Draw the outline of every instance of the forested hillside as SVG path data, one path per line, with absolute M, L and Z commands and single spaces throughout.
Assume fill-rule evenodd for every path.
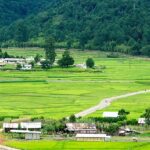
M 108 51 L 117 51 L 125 53 L 129 53 L 135 55 L 141 55 L 141 54 L 150 56 L 150 0 L 50 0 L 52 1 L 44 0 L 19 0 L 21 1 L 13 0 L 0 0 L 0 12 L 1 14 L 0 25 L 4 27 L 0 27 L 0 40 L 3 46 L 10 45 L 16 45 L 16 41 L 19 42 L 23 42 L 27 45 L 31 46 L 42 45 L 44 37 L 51 36 L 55 38 L 58 46 L 65 47 L 72 47 L 84 49 L 94 49 Z

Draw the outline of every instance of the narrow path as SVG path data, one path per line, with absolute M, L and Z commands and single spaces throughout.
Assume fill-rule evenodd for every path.
M 5 146 L 0 145 L 0 150 L 18 150 L 20 149 L 16 149 Z
M 117 100 L 120 99 L 132 96 L 143 94 L 150 93 L 150 90 L 143 90 L 145 91 L 140 91 L 126 94 L 114 97 L 108 98 L 103 99 L 99 104 L 95 106 L 81 112 L 74 115 L 78 118 L 79 117 L 83 117 L 93 113 L 97 111 L 97 110 L 101 110 L 109 106 L 110 106 L 110 105 L 112 102 Z

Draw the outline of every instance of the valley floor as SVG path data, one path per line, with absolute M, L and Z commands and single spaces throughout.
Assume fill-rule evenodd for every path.
M 61 141 L 40 141 L 26 142 L 13 141 L 5 143 L 10 146 L 24 150 L 149 150 L 150 148 L 150 143 L 148 142 L 140 142 L 136 143 L 130 142 L 79 142 Z

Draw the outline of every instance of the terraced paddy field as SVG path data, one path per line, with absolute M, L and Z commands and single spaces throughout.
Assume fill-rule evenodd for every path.
M 84 63 L 88 57 L 93 57 L 98 68 L 94 70 L 87 70 L 76 68 L 60 69 L 62 68 L 54 68 L 47 71 L 31 71 L 27 72 L 21 71 L 0 71 L 0 116 L 18 116 L 22 118 L 27 117 L 43 116 L 50 118 L 62 118 L 81 111 L 97 104 L 104 98 L 115 96 L 132 92 L 148 89 L 150 89 L 150 60 L 146 58 L 140 58 L 124 56 L 121 56 L 121 58 L 115 58 L 111 59 L 106 57 L 107 53 L 101 52 L 92 51 L 87 51 L 83 52 L 74 50 L 76 51 L 71 51 L 71 53 L 75 59 L 76 64 L 80 63 Z M 128 116 L 131 118 L 139 117 L 150 104 L 150 94 L 143 95 L 127 98 L 114 102 L 113 105 L 106 109 L 116 111 L 122 108 L 130 111 L 132 113 Z M 7 49 L 8 52 L 15 55 L 26 56 L 31 56 L 37 53 L 43 54 L 42 49 Z M 57 50 L 57 58 L 61 58 L 62 50 Z M 102 111 L 97 111 L 96 113 L 92 114 L 92 116 L 100 116 Z
M 18 148 L 22 150 L 149 150 L 150 148 L 150 143 L 143 143 L 138 142 L 140 143 L 127 142 L 129 143 L 121 142 L 86 142 L 71 142 L 67 141 L 65 142 L 49 141 L 45 141 L 27 142 L 19 142 L 12 141 L 7 143 L 6 144 L 13 147 Z

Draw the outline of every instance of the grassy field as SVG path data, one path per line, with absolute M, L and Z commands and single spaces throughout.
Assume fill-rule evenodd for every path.
M 10 116 L 29 117 L 42 116 L 50 118 L 60 118 L 65 117 L 83 110 L 97 104 L 104 98 L 141 90 L 148 89 L 150 88 L 150 64 L 148 59 L 144 58 L 127 57 L 117 58 L 112 59 L 106 58 L 107 53 L 102 52 L 90 51 L 71 51 L 71 53 L 75 59 L 76 64 L 79 63 L 84 63 L 88 57 L 93 57 L 97 66 L 105 66 L 107 69 L 98 69 L 98 71 L 94 71 L 75 68 L 63 69 L 58 68 L 54 68 L 48 71 L 32 71 L 28 72 L 18 71 L 0 71 L 0 116 Z M 149 94 L 147 94 L 128 98 L 114 102 L 113 105 L 106 109 L 116 111 L 122 108 L 124 108 L 131 111 L 130 118 L 135 118 L 139 117 L 150 104 Z M 22 56 L 32 56 L 39 52 L 43 56 L 43 49 L 30 48 L 32 49 L 6 49 L 10 54 Z M 57 58 L 61 58 L 62 50 L 57 50 Z M 91 115 L 96 116 L 100 116 L 102 111 L 99 111 Z
M 7 142 L 6 144 L 13 147 L 22 149 L 23 150 L 149 150 L 150 148 L 150 143 L 143 143 L 138 142 L 140 143 L 127 142 L 129 143 L 121 142 L 86 142 L 71 142 L 67 141 L 63 142 L 51 141 L 40 141 L 32 142 L 28 142 L 10 141 L 12 142 Z

